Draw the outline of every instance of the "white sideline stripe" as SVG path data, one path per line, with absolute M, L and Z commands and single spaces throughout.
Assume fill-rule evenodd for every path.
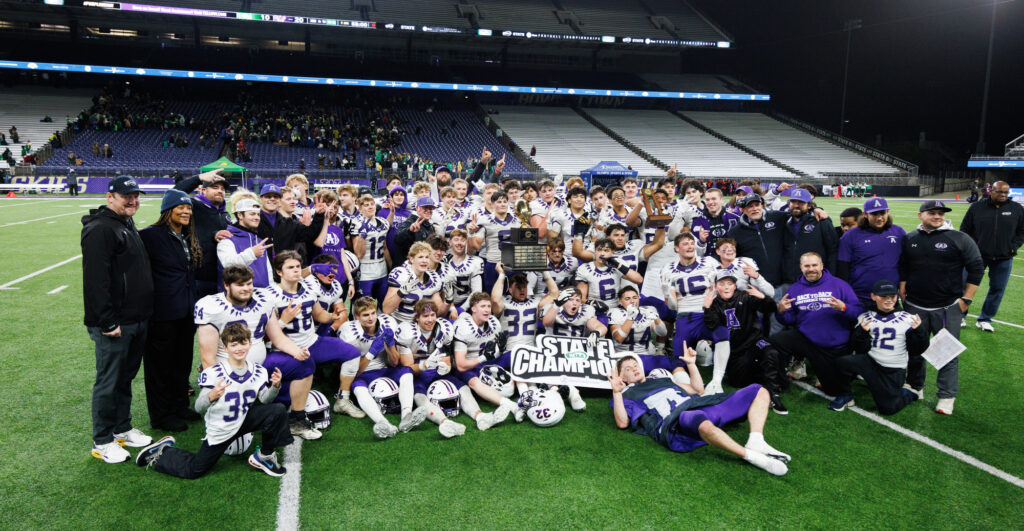
M 1021 488 L 1024 488 L 1024 480 L 983 462 L 969 455 L 949 447 L 930 438 L 885 419 L 878 415 L 855 406 L 849 406 L 848 409 L 868 419 L 880 424 L 959 460 Z M 833 398 L 816 388 L 804 382 L 794 381 L 793 384 L 814 394 L 827 399 Z
M 9 223 L 0 226 L 0 228 L 11 226 L 24 224 L 39 221 L 70 215 L 82 214 L 88 211 L 84 210 L 82 211 L 65 213 L 52 216 L 45 217 L 28 220 Z
M 1011 274 L 1011 276 L 1019 278 L 1024 278 L 1024 275 Z
M 1000 320 L 992 319 L 991 322 L 997 323 L 1018 328 L 1024 329 L 1024 326 Z M 978 316 L 972 314 L 968 314 L 968 317 L 975 318 L 973 319 L 978 319 Z
M 13 285 L 53 269 L 83 257 L 79 254 L 70 258 L 39 270 L 1 285 L 0 284 L 0 289 L 6 289 Z
M 67 285 L 62 285 L 46 293 L 49 295 L 52 295 L 57 293 L 63 290 L 69 286 Z
M 302 441 L 301 437 L 295 437 L 294 442 L 283 450 L 284 454 L 283 463 L 287 471 L 282 479 L 279 494 L 278 509 L 276 517 L 276 529 L 280 531 L 297 531 L 299 526 L 298 517 L 300 502 L 301 465 L 301 453 Z

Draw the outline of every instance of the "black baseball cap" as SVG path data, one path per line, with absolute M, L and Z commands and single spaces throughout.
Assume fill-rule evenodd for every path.
M 760 195 L 754 193 L 750 193 L 738 199 L 736 203 L 738 207 L 745 207 L 752 203 L 756 202 L 764 204 L 763 200 Z
M 368 195 L 366 194 L 372 195 L 372 191 L 370 187 L 366 186 L 360 186 L 358 189 L 358 196 Z
M 919 212 L 923 212 L 931 210 L 941 210 L 944 212 L 949 212 L 953 210 L 946 206 L 943 201 L 939 200 L 930 200 L 925 202 L 919 207 Z
M 136 180 L 130 176 L 120 176 L 111 180 L 108 186 L 108 191 L 122 195 L 126 195 L 132 193 L 147 193 L 140 189 Z
M 884 296 L 895 295 L 899 293 L 898 287 L 895 282 L 883 279 L 878 281 L 872 286 L 871 293 L 880 296 Z

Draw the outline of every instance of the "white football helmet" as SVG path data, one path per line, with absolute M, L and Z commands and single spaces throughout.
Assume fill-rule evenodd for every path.
M 529 389 L 521 395 L 518 403 L 520 407 L 526 409 L 526 416 L 536 425 L 542 427 L 549 427 L 558 424 L 564 416 L 566 409 L 562 397 L 556 392 L 550 390 L 536 389 Z
M 307 396 L 305 408 L 307 416 L 313 424 L 316 429 L 323 431 L 329 429 L 332 423 L 331 410 L 331 405 L 326 396 L 319 391 L 311 390 Z
M 431 383 L 427 391 L 427 396 L 430 401 L 442 409 L 447 417 L 451 418 L 458 417 L 460 410 L 460 394 L 458 388 L 448 380 L 440 379 Z
M 500 393 L 504 398 L 511 398 L 514 393 L 514 387 L 511 374 L 498 365 L 487 365 L 481 369 L 479 376 L 481 382 L 491 387 Z
M 706 340 L 699 340 L 696 346 L 696 361 L 698 366 L 704 367 L 711 366 L 713 363 L 714 354 L 713 347 L 710 341 Z
M 400 413 L 401 407 L 398 394 L 399 388 L 395 381 L 387 377 L 381 377 L 372 381 L 369 386 L 369 393 L 378 404 L 383 414 L 395 414 Z
M 231 456 L 240 455 L 246 453 L 253 439 L 253 433 L 246 433 L 236 438 L 229 444 L 224 453 Z
M 660 378 L 672 378 L 672 373 L 666 369 L 662 368 L 654 368 L 647 374 L 647 378 L 653 378 L 651 379 Z

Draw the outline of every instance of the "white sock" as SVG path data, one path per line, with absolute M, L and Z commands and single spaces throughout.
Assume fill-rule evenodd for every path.
M 375 423 L 387 422 L 376 401 L 370 395 L 366 387 L 361 386 L 355 388 L 353 392 L 357 400 L 359 406 Z
M 502 398 L 500 405 L 504 405 L 509 408 L 509 409 L 514 410 L 518 408 L 518 403 L 514 402 L 507 398 Z
M 690 377 L 685 369 L 678 371 L 672 373 L 672 381 L 677 385 L 681 386 L 685 384 L 690 384 L 691 382 Z
M 354 377 L 358 374 L 358 370 L 361 358 L 362 357 L 357 357 L 357 358 L 341 363 L 341 375 L 348 377 Z
M 417 407 L 428 406 L 428 414 L 427 418 L 432 422 L 439 425 L 445 420 L 446 416 L 441 408 L 432 402 L 430 402 L 426 396 L 421 393 L 414 394 L 414 402 Z
M 716 342 L 714 346 L 714 364 L 712 381 L 721 384 L 726 372 L 726 368 L 730 355 L 730 345 L 728 341 Z
M 517 381 L 516 380 L 515 385 L 520 395 L 521 395 L 526 391 L 529 389 L 529 384 L 526 382 L 521 381 Z
M 350 400 L 350 390 L 342 390 L 340 391 L 341 395 L 342 400 Z
M 413 375 L 410 373 L 406 373 L 401 376 L 399 382 L 399 398 L 401 409 L 401 415 L 404 416 L 411 412 L 413 405 L 414 392 L 413 385 Z
M 765 443 L 764 436 L 763 438 L 763 433 L 750 432 L 746 445 L 748 446 L 752 444 L 761 444 Z
M 464 386 L 459 390 L 460 396 L 460 404 L 462 411 L 472 418 L 475 418 L 477 414 L 481 411 L 479 406 L 469 386 Z

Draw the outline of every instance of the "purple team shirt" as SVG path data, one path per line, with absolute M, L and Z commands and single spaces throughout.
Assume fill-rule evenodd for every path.
M 902 248 L 902 242 L 906 234 L 903 228 L 895 225 L 880 233 L 872 230 L 865 230 L 855 227 L 846 232 L 840 239 L 837 260 L 850 263 L 849 276 L 850 284 L 859 299 L 869 299 L 872 286 L 879 280 L 888 280 L 898 284 L 900 280 L 898 267 Z

